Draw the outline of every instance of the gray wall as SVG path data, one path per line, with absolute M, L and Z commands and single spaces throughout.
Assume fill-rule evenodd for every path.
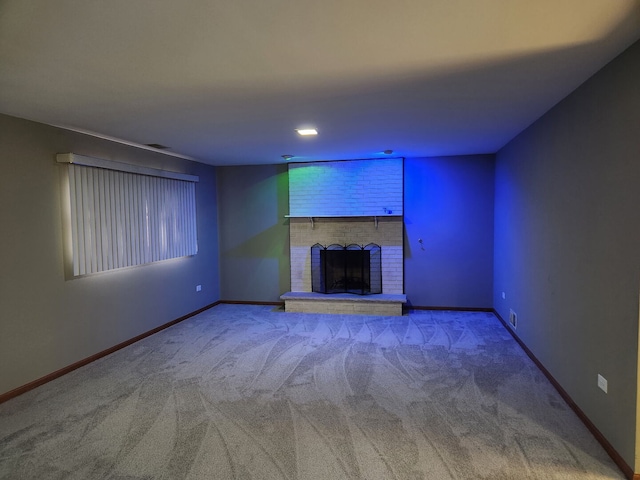
M 217 167 L 219 216 L 221 299 L 233 301 L 251 301 L 278 302 L 280 295 L 290 290 L 289 226 L 285 215 L 289 213 L 288 198 L 288 177 L 286 165 L 265 165 L 257 166 Z
M 404 200 L 405 224 L 405 292 L 410 303 L 415 306 L 484 308 L 492 308 L 493 268 L 494 162 L 493 154 L 470 156 L 431 158 L 411 158 L 405 160 Z
M 208 166 L 0 114 L 0 224 L 0 393 L 4 393 L 209 304 L 219 300 L 215 168 Z M 199 253 L 195 256 L 69 280 L 65 280 L 63 258 L 60 177 L 65 167 L 56 163 L 55 154 L 68 152 L 197 175 L 201 178 L 196 187 Z M 196 293 L 195 284 L 203 284 L 202 292 Z
M 494 160 L 492 155 L 473 156 L 436 158 L 417 158 L 405 160 L 404 188 L 405 218 L 405 288 L 409 301 L 415 306 L 492 307 L 493 245 L 493 216 Z M 220 237 L 221 299 L 237 301 L 278 301 L 281 294 L 290 290 L 289 237 L 288 221 L 283 216 L 289 213 L 287 165 L 217 167 Z M 425 250 L 421 250 L 417 238 L 423 238 Z
M 496 167 L 495 249 L 494 305 L 505 320 L 511 307 L 518 315 L 517 334 L 527 345 L 625 459 L 633 467 L 635 446 L 638 337 L 638 297 L 640 281 L 640 44 L 637 43 L 599 72 L 498 153 Z M 609 394 L 604 394 L 596 385 L 598 372 L 608 379 Z

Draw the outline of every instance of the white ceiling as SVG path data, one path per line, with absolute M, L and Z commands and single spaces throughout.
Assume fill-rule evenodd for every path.
M 0 0 L 0 112 L 7 114 L 140 144 L 159 143 L 171 147 L 171 152 L 216 165 L 279 163 L 283 154 L 295 155 L 293 161 L 375 158 L 389 148 L 399 157 L 493 153 L 640 37 L 640 0 L 253 0 L 109 0 Z M 293 129 L 303 126 L 316 126 L 321 134 L 314 138 L 298 138 Z

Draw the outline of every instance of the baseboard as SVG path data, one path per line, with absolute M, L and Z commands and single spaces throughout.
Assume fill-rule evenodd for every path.
M 278 306 L 284 306 L 284 302 L 280 301 L 251 301 L 229 300 L 221 300 L 217 303 L 224 304 L 250 305 Z
M 614 462 L 629 480 L 640 480 L 640 474 L 634 474 L 633 470 L 588 417 L 573 400 L 560 384 L 537 358 L 496 310 L 492 309 L 493 312 L 503 325 L 529 357 L 543 373 L 565 401 L 601 445 Z
M 161 331 L 211 308 L 222 302 L 217 301 L 188 314 L 139 335 L 88 357 L 19 387 L 3 394 L 0 394 L 0 404 L 20 395 L 58 378 L 103 357 Z
M 425 310 L 448 311 L 454 311 L 477 312 L 490 312 L 495 313 L 495 310 L 493 308 L 481 307 L 459 307 L 437 306 L 425 306 L 405 305 L 405 310 Z
M 449 311 L 490 312 L 494 313 L 495 312 L 493 308 L 485 307 L 462 307 L 440 306 L 422 306 L 406 305 L 405 303 L 404 311 L 415 310 L 432 310 Z M 230 300 L 221 300 L 217 303 L 224 304 L 255 305 L 284 306 L 284 302 L 280 301 L 252 301 Z

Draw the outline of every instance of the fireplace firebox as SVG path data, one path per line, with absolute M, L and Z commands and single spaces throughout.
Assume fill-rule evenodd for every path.
M 311 248 L 311 260 L 312 292 L 328 294 L 343 293 L 350 293 L 362 295 L 382 293 L 381 246 L 374 244 L 362 246 L 356 244 L 344 245 L 333 244 L 326 247 L 316 243 Z

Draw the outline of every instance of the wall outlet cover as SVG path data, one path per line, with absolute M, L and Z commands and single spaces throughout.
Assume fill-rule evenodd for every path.
M 597 381 L 597 383 L 598 387 L 606 393 L 608 393 L 608 382 L 602 375 L 598 374 Z

